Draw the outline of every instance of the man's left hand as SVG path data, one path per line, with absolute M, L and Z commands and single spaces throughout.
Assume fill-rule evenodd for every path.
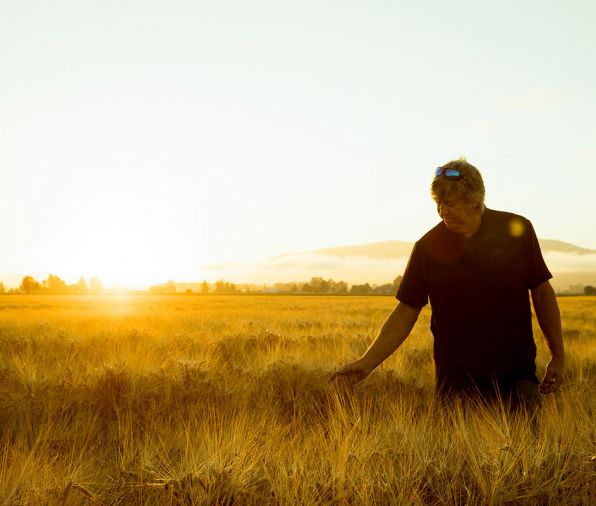
M 563 361 L 556 358 L 552 358 L 549 363 L 544 377 L 540 386 L 540 392 L 543 394 L 547 394 L 552 393 L 558 390 L 562 383 L 564 366 Z

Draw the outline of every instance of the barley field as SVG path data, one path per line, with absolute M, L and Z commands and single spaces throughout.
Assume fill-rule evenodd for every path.
M 393 297 L 273 296 L 0 296 L 0 503 L 4 505 L 55 505 L 326 504 L 393 504 L 416 505 L 495 504 L 596 505 L 595 395 L 596 377 L 596 297 L 560 298 L 567 352 L 567 378 L 562 392 L 545 398 L 537 423 L 531 423 L 523 413 L 511 414 L 501 405 L 454 406 L 446 410 L 433 403 L 433 368 L 428 308 L 424 310 L 411 336 L 398 351 L 360 385 L 329 382 L 329 374 L 338 365 L 359 356 L 374 338 L 395 302 Z M 536 325 L 539 375 L 543 373 L 549 352 Z

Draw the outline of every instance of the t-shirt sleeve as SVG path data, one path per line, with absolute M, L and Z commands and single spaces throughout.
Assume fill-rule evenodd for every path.
M 552 275 L 547 267 L 543 258 L 539 243 L 533 227 L 530 221 L 527 221 L 524 235 L 526 256 L 527 273 L 526 280 L 528 289 L 532 289 L 552 278 Z
M 413 307 L 423 307 L 428 303 L 429 287 L 429 264 L 428 257 L 421 244 L 417 242 L 414 247 L 411 254 L 405 271 L 398 290 L 396 296 L 399 301 Z

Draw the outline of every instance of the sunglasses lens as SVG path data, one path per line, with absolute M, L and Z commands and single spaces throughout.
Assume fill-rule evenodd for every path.
M 438 167 L 440 168 L 437 168 L 435 173 L 435 177 L 439 177 L 444 175 L 445 177 L 455 179 L 459 179 L 461 176 L 460 171 L 457 169 L 446 169 L 442 167 Z

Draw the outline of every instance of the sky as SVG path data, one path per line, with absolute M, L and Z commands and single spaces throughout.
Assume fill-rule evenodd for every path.
M 80 276 L 98 276 L 106 283 L 138 287 L 170 279 L 191 281 L 218 277 L 215 265 L 257 261 L 286 253 L 388 240 L 415 241 L 439 221 L 428 190 L 435 167 L 463 155 L 483 172 L 487 206 L 528 216 L 540 238 L 557 239 L 595 250 L 596 119 L 596 3 L 587 0 L 555 1 L 309 1 L 62 0 L 3 2 L 0 14 L 0 231 L 0 280 L 9 285 L 28 273 L 42 279 L 52 272 L 73 283 Z

